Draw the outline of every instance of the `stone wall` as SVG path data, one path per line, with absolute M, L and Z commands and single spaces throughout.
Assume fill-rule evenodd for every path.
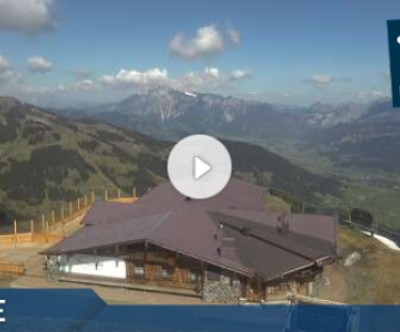
M 219 280 L 209 280 L 206 273 L 205 275 L 203 291 L 203 298 L 205 301 L 214 302 L 237 303 L 241 296 L 241 289 L 240 280 L 233 276 L 229 276 L 221 275 Z

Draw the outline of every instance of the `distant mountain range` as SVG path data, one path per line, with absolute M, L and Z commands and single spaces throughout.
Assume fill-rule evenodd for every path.
M 270 146 L 277 142 L 297 141 L 303 143 L 315 152 L 328 156 L 338 167 L 346 167 L 351 164 L 369 170 L 381 169 L 387 171 L 400 171 L 400 145 L 398 141 L 400 134 L 400 117 L 388 100 L 380 100 L 369 104 L 353 103 L 345 103 L 334 105 L 318 102 L 307 108 L 282 106 L 210 94 L 194 93 L 161 88 L 152 90 L 145 94 L 135 94 L 119 102 L 81 111 L 73 110 L 61 110 L 65 115 L 77 119 L 89 116 L 108 123 L 143 133 L 157 138 L 168 139 L 175 139 L 194 133 L 205 133 L 250 142 L 256 142 L 264 146 Z
M 339 165 L 345 167 L 352 166 L 367 170 L 380 170 L 396 173 L 400 171 L 400 112 L 392 107 L 391 101 L 383 100 L 371 104 L 360 112 L 360 115 L 350 121 L 341 123 L 327 128 L 321 128 L 315 131 L 307 137 L 311 141 L 317 142 L 322 151 Z
M 166 160 L 172 143 L 160 141 L 138 133 L 88 118 L 77 120 L 70 119 L 19 101 L 13 98 L 0 97 L 0 219 L 2 212 L 12 211 L 24 217 L 34 216 L 40 209 L 62 202 L 71 200 L 93 188 L 100 189 L 113 189 L 120 188 L 129 194 L 135 186 L 140 193 L 167 179 Z M 324 195 L 340 195 L 341 183 L 336 180 L 313 174 L 300 167 L 294 165 L 283 158 L 258 146 L 226 140 L 225 143 L 232 156 L 235 175 L 284 193 L 296 200 L 318 205 Z M 174 118 L 172 114 L 163 113 L 164 117 L 156 120 L 161 124 Z M 185 97 L 179 94 L 173 98 L 197 98 L 189 95 Z M 157 110 L 153 109 L 154 113 L 148 117 L 156 119 Z M 221 96 L 220 103 L 226 102 Z
M 230 97 L 225 97 L 213 94 L 197 94 L 162 88 L 150 90 L 147 94 L 135 94 L 126 99 L 114 104 L 104 105 L 82 111 L 73 110 L 61 111 L 71 117 L 78 118 L 89 116 L 120 126 L 136 130 L 161 138 L 176 138 L 198 132 L 230 136 L 273 137 L 280 133 L 280 129 L 290 126 L 294 128 L 299 118 L 294 111 L 289 115 L 290 110 L 279 110 L 270 104 L 248 101 Z

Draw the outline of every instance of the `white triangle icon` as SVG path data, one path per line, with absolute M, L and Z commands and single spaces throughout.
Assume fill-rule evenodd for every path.
M 193 159 L 193 163 L 194 179 L 196 180 L 202 177 L 211 171 L 212 168 L 210 164 L 209 164 L 199 157 L 195 156 Z

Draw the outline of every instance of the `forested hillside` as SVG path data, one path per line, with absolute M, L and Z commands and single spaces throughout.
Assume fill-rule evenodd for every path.
M 139 194 L 167 179 L 166 168 L 166 159 L 173 143 L 159 141 L 130 131 L 92 120 L 73 121 L 8 97 L 0 97 L 0 202 L 3 215 L 12 213 L 25 217 L 33 216 L 41 210 L 65 201 L 69 201 L 94 189 L 119 189 L 130 194 L 135 186 Z M 280 192 L 284 192 L 295 200 L 318 204 L 324 195 L 340 195 L 340 182 L 312 174 L 300 167 L 295 166 L 284 159 L 259 147 L 250 144 L 227 141 L 226 144 L 232 156 L 235 175 Z

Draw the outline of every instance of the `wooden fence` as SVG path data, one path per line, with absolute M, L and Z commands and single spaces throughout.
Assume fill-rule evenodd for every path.
M 373 224 L 369 226 L 355 221 L 345 220 L 341 220 L 343 221 L 339 221 L 339 223 L 346 226 L 360 231 L 364 231 L 369 233 L 372 238 L 374 235 L 378 235 L 383 236 L 391 240 L 396 243 L 396 245 L 400 246 L 400 231 L 398 230 L 392 229 L 386 226 L 377 223 L 373 223 Z
M 41 216 L 35 220 L 23 221 L 14 220 L 13 224 L 7 229 L 0 227 L 0 245 L 11 245 L 31 243 L 40 243 L 57 242 L 65 238 L 67 225 L 79 217 L 87 213 L 88 209 L 98 200 L 107 201 L 113 201 L 123 203 L 134 203 L 137 199 L 135 187 L 132 192 L 132 196 L 122 196 L 121 190 L 117 189 L 112 197 L 109 190 L 104 190 L 101 198 L 97 197 L 95 191 L 91 191 L 88 195 L 83 196 L 74 201 L 62 206 L 58 209 L 52 209 L 50 212 L 41 214 Z
M 5 263 L 0 263 L 0 273 L 19 275 L 24 275 L 25 273 L 25 268 L 23 264 Z

